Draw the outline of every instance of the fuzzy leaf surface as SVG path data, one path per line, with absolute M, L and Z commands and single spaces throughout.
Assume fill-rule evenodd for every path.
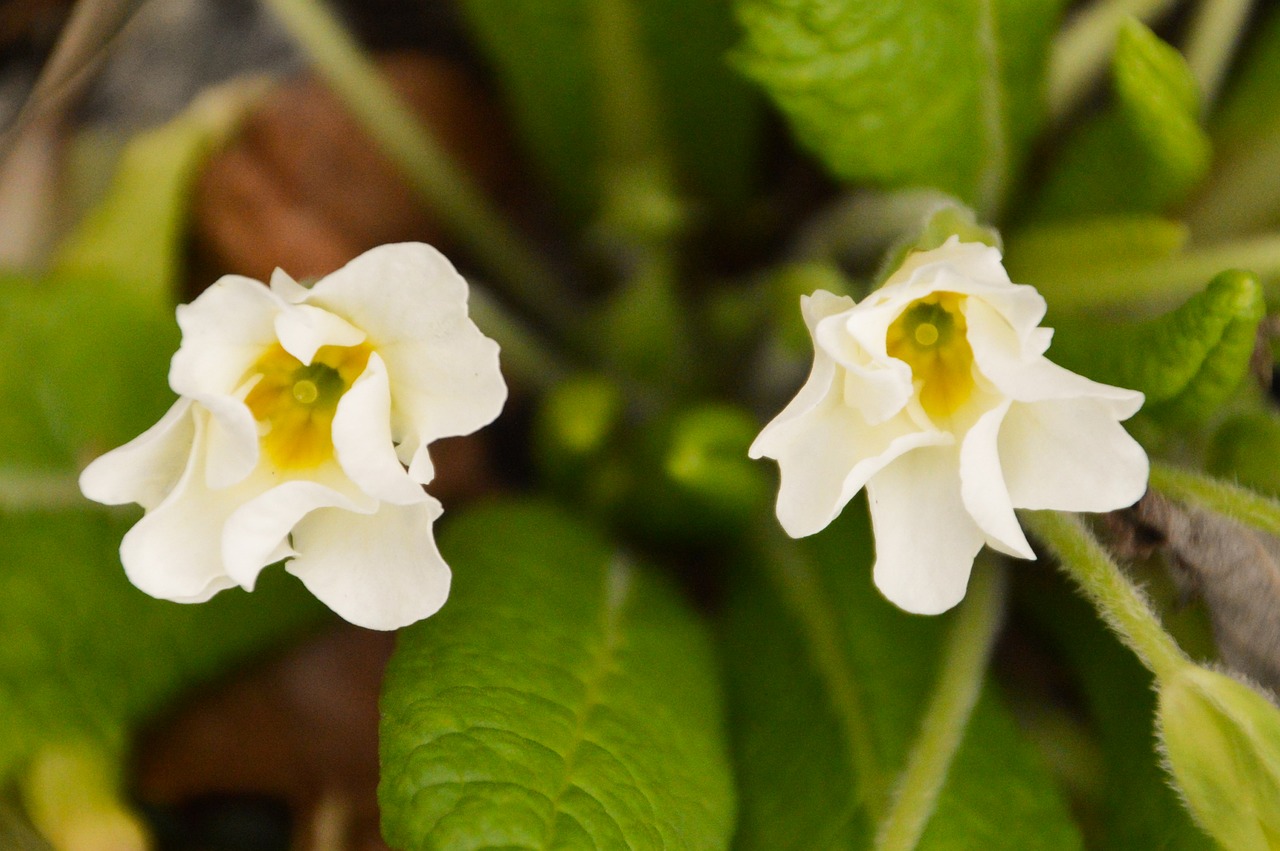
M 838 179 L 894 187 L 930 186 L 949 192 L 985 212 L 999 205 L 1041 117 L 1040 90 L 1045 54 L 1062 5 L 1058 0 L 979 0 L 964 3 L 924 0 L 896 3 L 817 0 L 736 0 L 735 6 L 746 37 L 736 56 L 743 71 L 763 86 L 789 120 L 797 137 Z
M 710 642 L 702 628 L 672 590 L 575 519 L 552 507 L 532 504 L 502 504 L 476 510 L 452 522 L 440 543 L 456 574 L 450 600 L 441 613 L 403 632 L 386 677 L 382 702 L 380 799 L 385 837 L 399 851 L 445 848 L 725 849 L 728 845 L 735 805 L 721 726 L 719 690 Z
M 857 500 L 824 532 L 798 542 L 772 536 L 758 557 L 735 567 L 723 630 L 722 653 L 728 677 L 731 725 L 740 790 L 740 818 L 735 847 L 746 850 L 859 849 L 869 847 L 878 815 L 908 755 L 933 684 L 949 617 L 925 618 L 904 614 L 883 599 L 871 584 L 871 540 L 863 501 Z M 1081 849 L 1081 839 L 1050 776 L 1021 737 L 995 687 L 986 686 L 919 847 L 923 849 Z
M 1226 271 L 1214 278 L 1207 288 L 1170 313 L 1142 323 L 1121 325 L 1061 325 L 1048 355 L 1061 364 L 1103 382 L 1141 391 L 1146 395 L 1145 414 L 1172 422 L 1198 422 L 1209 418 L 1236 389 L 1247 372 L 1254 349 L 1258 326 L 1265 314 L 1262 287 L 1256 276 L 1246 272 Z

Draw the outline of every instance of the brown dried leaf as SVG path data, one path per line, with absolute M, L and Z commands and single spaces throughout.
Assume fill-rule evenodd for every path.
M 297 278 L 321 277 L 376 244 L 410 240 L 424 241 L 447 249 L 447 234 L 414 195 L 394 167 L 330 91 L 311 75 L 280 86 L 245 122 L 238 138 L 211 162 L 198 183 L 195 204 L 195 231 L 198 249 L 216 273 L 233 272 L 264 280 L 279 266 Z M 407 53 L 385 56 L 379 63 L 395 89 L 489 193 L 504 200 L 510 194 L 513 157 L 499 114 L 479 86 L 453 61 Z
M 136 769 L 137 794 L 147 804 L 174 806 L 215 794 L 262 795 L 287 801 L 296 823 L 303 826 L 293 846 L 301 851 L 316 848 L 381 851 L 376 791 L 378 776 L 377 731 L 380 682 L 395 636 L 341 624 L 261 669 L 234 680 L 215 693 L 197 696 L 178 714 L 143 738 Z
M 1223 516 L 1194 507 L 1176 504 L 1151 491 L 1132 508 L 1110 515 L 1115 547 L 1122 558 L 1143 558 L 1157 552 L 1164 555 L 1173 577 L 1185 593 L 1202 598 L 1208 611 L 1220 657 L 1227 666 L 1280 694 L 1280 539 L 1245 527 Z

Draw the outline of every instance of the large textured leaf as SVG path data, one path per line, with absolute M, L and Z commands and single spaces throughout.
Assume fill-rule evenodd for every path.
M 592 43 L 592 0 L 464 0 L 462 6 L 476 35 L 497 70 L 519 130 L 547 180 L 570 210 L 580 216 L 590 214 L 599 200 L 603 138 L 598 110 L 600 76 L 593 67 L 599 52 Z M 744 199 L 755 154 L 758 107 L 752 91 L 727 66 L 723 58 L 735 35 L 727 4 L 721 0 L 629 0 L 641 26 L 644 47 L 654 72 L 658 101 L 664 109 L 660 131 L 672 142 L 681 179 L 699 197 L 726 207 Z
M 1040 581 L 1024 584 L 1018 607 L 1057 644 L 1071 667 L 1098 735 L 1105 762 L 1102 823 L 1102 832 L 1096 847 L 1102 851 L 1131 851 L 1138 848 L 1171 851 L 1208 851 L 1216 845 L 1194 825 L 1160 765 L 1154 731 L 1155 696 L 1151 676 L 1103 625 L 1094 611 L 1060 581 L 1047 574 Z
M 1040 218 L 1075 218 L 1100 214 L 1157 213 L 1182 201 L 1207 173 L 1212 155 L 1209 140 L 1199 123 L 1199 97 L 1193 76 L 1180 54 L 1134 19 L 1121 28 L 1113 61 L 1115 104 L 1111 110 L 1084 124 L 1068 140 L 1034 208 Z
M 998 205 L 1036 129 L 1040 112 L 1040 89 L 1045 53 L 1062 4 L 1057 0 L 978 0 L 962 3 L 932 0 L 886 3 L 875 0 L 735 0 L 747 38 L 738 55 L 741 68 L 762 84 L 788 117 L 799 139 L 839 178 L 892 186 L 931 186 L 947 191 L 986 211 Z
M 130 586 L 120 567 L 117 551 L 125 527 L 123 512 L 77 508 L 55 512 L 0 513 L 0 717 L 0 782 L 11 782 L 26 760 L 48 745 L 91 745 L 122 759 L 130 728 L 162 709 L 181 689 L 205 680 L 320 619 L 324 611 L 296 581 L 269 570 L 252 596 L 235 589 L 206 604 L 190 606 L 155 600 Z
M 1050 357 L 1067 367 L 1103 382 L 1142 391 L 1146 396 L 1145 413 L 1176 422 L 1198 422 L 1210 417 L 1238 386 L 1247 372 L 1254 349 L 1257 329 L 1265 313 L 1262 288 L 1255 275 L 1230 270 L 1215 277 L 1205 289 L 1171 313 L 1138 325 L 1060 324 Z
M 899 612 L 876 592 L 870 581 L 871 540 L 863 502 L 857 501 L 825 532 L 799 543 L 771 536 L 766 558 L 739 566 L 732 576 L 722 647 L 729 681 L 731 728 L 739 779 L 740 819 L 736 847 L 742 849 L 860 849 L 868 847 L 876 818 L 907 756 L 934 679 L 949 616 L 928 619 Z M 919 848 L 1078 849 L 1082 844 L 1052 781 L 1019 734 L 993 687 L 985 688 Z
M 450 601 L 440 614 L 403 632 L 384 684 L 380 799 L 385 837 L 400 851 L 435 849 L 559 848 L 726 849 L 733 818 L 733 797 L 720 723 L 720 701 L 710 646 L 700 625 L 669 588 L 571 517 L 546 506 L 501 504 L 455 519 L 441 545 L 456 573 Z

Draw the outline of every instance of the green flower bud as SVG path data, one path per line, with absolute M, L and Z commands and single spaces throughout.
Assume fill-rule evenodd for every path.
M 21 784 L 23 802 L 32 823 L 57 851 L 146 851 L 152 846 L 139 818 L 125 805 L 117 766 L 96 745 L 66 745 L 46 746 L 33 759 Z
M 1280 709 L 1256 691 L 1224 674 L 1189 664 L 1161 684 L 1158 697 L 1157 729 L 1170 770 L 1194 818 L 1222 847 L 1239 851 L 1280 849 Z
M 584 375 L 575 377 L 561 383 L 546 394 L 537 413 L 534 425 L 535 456 L 541 469 L 551 482 L 558 486 L 571 486 L 580 479 L 586 467 L 606 451 L 624 413 L 624 400 L 618 386 L 599 376 Z

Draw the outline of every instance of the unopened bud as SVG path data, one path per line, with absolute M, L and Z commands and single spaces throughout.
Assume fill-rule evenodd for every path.
M 1194 819 L 1225 849 L 1280 849 L 1280 709 L 1257 691 L 1227 675 L 1189 664 L 1160 685 L 1156 726 L 1170 770 Z

